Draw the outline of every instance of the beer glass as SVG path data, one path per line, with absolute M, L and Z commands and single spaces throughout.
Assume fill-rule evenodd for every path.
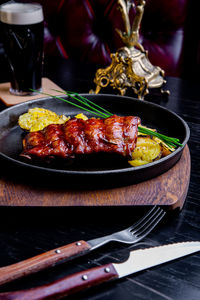
M 5 51 L 10 67 L 11 82 L 10 93 L 16 95 L 22 96 L 34 94 L 32 90 L 37 91 L 41 90 L 43 54 L 43 35 L 44 37 L 43 13 L 42 6 L 34 3 L 21 3 L 10 1 L 0 6 L 0 18 L 3 36 L 3 43 Z

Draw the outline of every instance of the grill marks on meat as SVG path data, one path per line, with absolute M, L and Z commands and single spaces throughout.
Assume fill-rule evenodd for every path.
M 140 123 L 140 118 L 131 116 L 122 117 L 114 115 L 106 119 L 97 119 L 93 118 L 86 120 L 78 119 L 74 118 L 69 120 L 64 124 L 51 124 L 41 131 L 28 133 L 23 140 L 24 151 L 20 155 L 31 159 L 33 157 L 43 158 L 52 156 L 65 158 L 69 157 L 73 157 L 80 154 L 87 154 L 103 152 L 120 154 L 124 156 L 130 156 L 135 147 L 137 139 L 138 126 Z

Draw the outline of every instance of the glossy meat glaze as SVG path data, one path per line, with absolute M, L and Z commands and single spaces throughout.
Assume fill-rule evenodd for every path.
M 28 133 L 23 140 L 23 145 L 24 149 L 21 156 L 31 159 L 33 157 L 45 158 L 46 157 L 59 157 L 64 158 L 71 157 L 75 157 L 75 155 L 97 153 L 102 152 L 113 153 L 117 153 L 124 156 L 131 156 L 131 152 L 135 149 L 137 139 L 138 127 L 140 120 L 138 117 L 130 116 L 123 117 L 114 115 L 105 119 L 97 119 L 93 118 L 85 120 L 73 118 L 62 124 L 52 124 L 40 131 L 32 132 Z

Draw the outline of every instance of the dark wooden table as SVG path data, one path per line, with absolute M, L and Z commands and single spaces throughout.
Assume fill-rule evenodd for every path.
M 0 287 L 0 292 L 28 288 L 46 283 L 80 270 L 110 262 L 120 262 L 127 258 L 130 250 L 140 247 L 160 245 L 173 242 L 200 240 L 200 150 L 200 111 L 199 84 L 174 78 L 168 78 L 166 87 L 170 90 L 171 94 L 167 99 L 155 91 L 147 99 L 168 108 L 179 114 L 188 124 L 191 130 L 191 136 L 188 144 L 191 155 L 192 167 L 190 184 L 188 194 L 182 211 L 169 212 L 165 218 L 150 235 L 137 245 L 129 246 L 115 243 L 109 244 L 84 257 L 79 258 L 72 262 L 64 264 L 6 285 Z M 87 240 L 113 232 L 132 224 L 147 211 L 148 207 L 136 207 L 131 207 L 20 207 L 1 207 L 0 230 L 0 267 L 20 261 L 43 252 L 80 239 Z M 179 300 L 188 299 L 193 300 L 200 299 L 200 253 L 193 255 L 127 277 L 121 280 L 99 286 L 76 295 L 68 297 L 68 299 L 92 300 L 151 299 L 174 299 Z M 52 59 L 45 63 L 45 72 L 47 76 L 63 88 L 80 92 L 88 92 L 93 85 L 92 80 L 96 68 L 89 66 L 79 67 L 77 63 L 69 61 L 65 63 Z M 7 81 L 6 76 L 1 75 L 1 81 Z M 6 108 L 1 104 L 1 110 Z

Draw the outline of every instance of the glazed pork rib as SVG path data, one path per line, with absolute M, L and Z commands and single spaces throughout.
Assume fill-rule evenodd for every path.
M 87 154 L 103 152 L 108 153 L 117 153 L 121 155 L 130 157 L 136 145 L 138 129 L 138 125 L 141 123 L 139 117 L 129 116 L 124 117 L 120 116 L 114 115 L 105 119 L 99 119 L 93 118 L 85 120 L 73 118 L 62 124 L 51 124 L 42 130 L 28 133 L 23 140 L 23 151 L 20 155 L 30 159 L 36 157 L 40 158 L 51 157 L 60 157 L 64 158 L 73 157 L 80 154 Z

